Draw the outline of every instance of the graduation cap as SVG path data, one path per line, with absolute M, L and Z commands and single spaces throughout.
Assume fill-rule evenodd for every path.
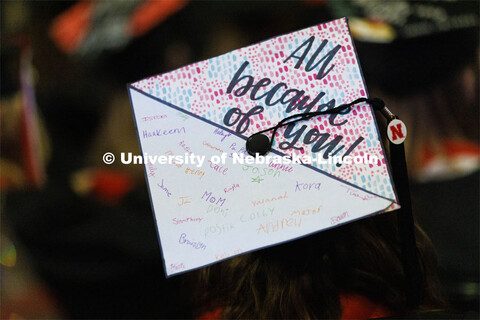
M 333 15 L 339 17 L 348 16 L 350 28 L 358 49 L 360 58 L 365 69 L 365 74 L 370 86 L 375 85 L 390 94 L 403 96 L 432 88 L 457 74 L 470 63 L 475 63 L 478 56 L 479 34 L 479 13 L 480 5 L 478 1 L 464 1 L 460 0 L 440 1 L 419 0 L 411 1 L 385 1 L 379 0 L 359 1 L 344 0 L 340 1 L 329 1 L 328 5 Z
M 381 141 L 372 105 L 386 114 L 393 121 L 396 117 L 388 112 L 380 100 L 369 99 L 354 45 L 350 35 L 347 20 L 343 18 L 280 36 L 163 74 L 150 77 L 128 85 L 130 97 L 145 167 L 145 172 L 167 276 L 173 275 L 206 266 L 231 257 L 299 238 L 369 216 L 400 208 L 400 203 Z M 403 123 L 391 122 L 390 137 L 402 147 L 406 132 Z M 399 174 L 406 174 L 404 162 Z M 412 219 L 405 223 L 412 230 Z

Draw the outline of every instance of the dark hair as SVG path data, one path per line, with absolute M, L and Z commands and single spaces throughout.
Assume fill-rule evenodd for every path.
M 197 299 L 200 305 L 199 312 L 211 311 L 219 308 L 223 309 L 222 318 L 340 318 L 342 313 L 339 293 L 347 293 L 359 294 L 386 307 L 398 316 L 411 312 L 407 306 L 404 290 L 406 281 L 400 257 L 399 238 L 395 213 L 387 213 L 358 221 L 291 242 L 233 258 L 198 271 Z M 432 243 L 420 227 L 416 226 L 416 236 L 419 255 L 425 280 L 424 293 L 425 299 L 419 310 L 438 308 L 444 304 L 439 292 L 439 286 L 436 274 L 436 260 Z

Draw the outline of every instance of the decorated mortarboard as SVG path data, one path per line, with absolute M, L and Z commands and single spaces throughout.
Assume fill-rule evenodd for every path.
M 344 18 L 281 36 L 210 59 L 132 83 L 128 87 L 145 168 L 146 177 L 155 218 L 167 276 L 206 266 L 234 256 L 299 238 L 349 222 L 399 207 L 397 198 L 376 123 L 374 113 L 366 98 L 368 94 L 346 19 Z M 392 133 L 401 137 L 402 131 Z

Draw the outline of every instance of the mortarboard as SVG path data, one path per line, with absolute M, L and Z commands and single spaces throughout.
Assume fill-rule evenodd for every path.
M 369 96 L 346 20 L 344 18 L 274 38 L 163 74 L 150 77 L 128 85 L 143 161 L 167 276 L 195 269 L 241 254 L 288 241 L 372 215 L 400 208 L 372 107 L 360 98 Z M 293 121 L 266 133 L 272 144 L 269 155 L 251 157 L 245 142 L 257 133 L 276 126 L 285 119 L 295 115 L 310 121 Z M 393 126 L 393 140 L 402 138 L 402 128 Z M 123 163 L 133 162 L 136 157 L 122 158 Z M 313 112 L 323 112 L 325 115 L 307 116 Z

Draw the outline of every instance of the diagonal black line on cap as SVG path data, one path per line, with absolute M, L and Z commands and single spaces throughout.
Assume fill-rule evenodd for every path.
M 204 118 L 191 112 L 186 110 L 166 101 L 145 92 L 135 87 L 129 83 L 128 88 L 148 97 L 169 107 L 189 115 L 190 116 L 205 122 L 222 130 L 224 130 L 246 141 L 249 138 L 230 129 L 220 125 L 210 120 Z M 302 163 L 302 165 L 321 174 L 325 175 L 331 178 L 367 193 L 386 200 L 398 203 L 395 199 L 388 198 L 374 193 L 351 183 L 343 180 L 337 177 L 311 165 Z M 270 152 L 274 153 L 280 156 L 290 156 L 288 155 L 273 149 Z

